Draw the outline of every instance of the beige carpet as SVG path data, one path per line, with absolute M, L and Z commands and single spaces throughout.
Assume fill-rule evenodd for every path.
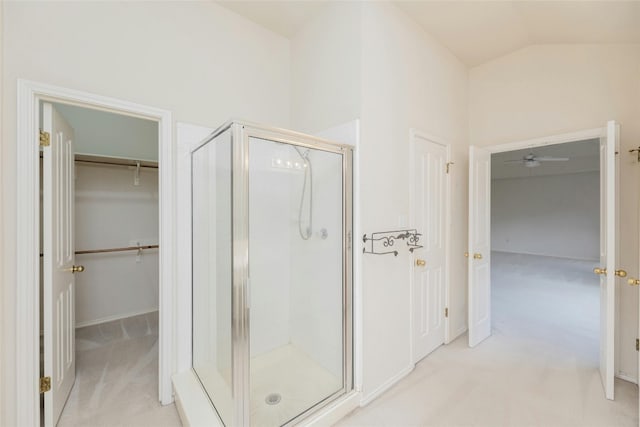
M 162 407 L 158 401 L 158 316 L 157 312 L 79 329 L 76 333 L 76 348 L 77 366 L 76 381 L 59 421 L 58 427 L 77 426 L 182 426 L 174 404 Z
M 616 379 L 616 401 L 608 401 L 604 397 L 598 370 L 598 283 L 590 271 L 594 263 L 543 257 L 493 253 L 492 294 L 493 335 L 474 349 L 468 348 L 466 334 L 445 347 L 441 347 L 418 364 L 413 372 L 385 394 L 366 407 L 358 409 L 338 424 L 342 426 L 632 426 L 638 427 L 638 386 Z
M 414 371 L 389 391 L 366 407 L 359 409 L 340 422 L 342 426 L 638 426 L 638 389 L 636 385 L 616 379 L 616 401 L 604 399 L 598 371 L 598 287 L 590 271 L 592 263 L 549 258 L 493 253 L 493 336 L 472 350 L 468 348 L 466 335 L 437 350 L 417 365 Z M 131 322 L 116 322 L 77 331 L 78 377 L 58 426 L 180 426 L 174 405 L 163 407 L 157 402 L 157 315 L 134 317 Z

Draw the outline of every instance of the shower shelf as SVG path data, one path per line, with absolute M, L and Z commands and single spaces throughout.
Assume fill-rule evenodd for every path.
M 363 249 L 364 254 L 386 255 L 389 254 L 398 255 L 398 250 L 392 249 L 396 240 L 403 240 L 411 253 L 416 249 L 424 247 L 418 244 L 421 234 L 415 229 L 407 229 L 402 230 L 379 232 L 373 232 L 369 238 L 366 233 L 363 236 L 363 241 L 365 245 Z

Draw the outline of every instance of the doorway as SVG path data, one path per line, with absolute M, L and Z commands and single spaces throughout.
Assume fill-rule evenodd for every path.
M 23 385 L 17 388 L 17 419 L 19 425 L 35 425 L 40 423 L 40 321 L 40 276 L 39 243 L 40 227 L 39 214 L 41 202 L 38 196 L 40 184 L 39 153 L 40 103 L 47 102 L 65 104 L 151 120 L 157 123 L 158 162 L 162 167 L 159 174 L 159 232 L 158 236 L 160 273 L 158 288 L 160 313 L 159 319 L 158 366 L 159 377 L 158 386 L 158 398 L 164 405 L 172 402 L 170 380 L 172 361 L 172 322 L 173 308 L 171 304 L 173 265 L 172 247 L 173 235 L 171 208 L 174 196 L 171 184 L 173 179 L 172 152 L 170 145 L 171 125 L 171 114 L 166 111 L 101 96 L 24 80 L 18 80 L 18 142 L 17 146 L 18 162 L 21 166 L 18 170 L 17 231 L 22 237 L 17 244 L 17 280 L 21 285 L 16 302 L 17 322 L 17 333 L 26 338 L 18 341 L 16 352 L 19 362 L 16 368 L 17 383 Z M 68 326 L 76 323 L 67 321 Z
M 599 321 L 600 325 L 599 354 L 599 370 L 606 398 L 613 400 L 614 372 L 615 278 L 626 276 L 626 272 L 616 269 L 617 235 L 617 200 L 616 196 L 618 176 L 616 155 L 619 145 L 619 126 L 613 121 L 609 121 L 606 127 L 602 128 L 486 148 L 470 147 L 469 198 L 469 250 L 467 254 L 468 259 L 469 313 L 469 345 L 473 348 L 491 335 L 491 244 L 491 154 L 526 149 L 534 149 L 546 146 L 593 139 L 598 140 L 600 169 L 599 176 L 600 195 L 599 200 L 600 213 L 599 240 L 599 266 L 593 271 L 600 276 Z M 524 163 L 540 161 L 527 155 L 517 160 Z
M 41 377 L 50 379 L 50 390 L 42 393 L 42 406 L 45 425 L 69 425 L 86 424 L 98 419 L 104 422 L 135 419 L 134 406 L 150 407 L 157 402 L 158 365 L 158 299 L 159 289 L 158 230 L 158 124 L 154 121 L 57 103 L 42 102 L 40 115 L 43 140 L 41 144 L 41 198 L 42 309 L 41 314 L 43 330 Z M 139 405 L 120 405 L 121 388 L 136 389 L 136 393 L 127 400 Z M 99 394 L 100 406 L 93 402 Z
M 500 334 L 516 347 L 526 340 L 536 341 L 540 352 L 548 352 L 550 357 L 560 361 L 575 360 L 576 370 L 597 372 L 599 364 L 600 297 L 598 276 L 593 273 L 594 268 L 599 267 L 600 230 L 600 179 L 599 140 L 594 139 L 491 154 L 491 305 L 494 334 Z

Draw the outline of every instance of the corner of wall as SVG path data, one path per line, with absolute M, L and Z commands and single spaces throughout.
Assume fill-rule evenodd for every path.
M 291 124 L 294 129 L 312 134 L 352 120 L 360 117 L 361 95 L 361 13 L 362 7 L 360 2 L 339 2 L 328 4 L 325 10 L 292 37 L 290 43 L 291 79 Z

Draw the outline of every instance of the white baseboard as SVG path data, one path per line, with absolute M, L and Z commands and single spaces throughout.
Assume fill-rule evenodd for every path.
M 76 322 L 76 329 L 84 327 L 96 325 L 109 322 L 126 318 L 150 313 L 154 312 L 159 311 L 158 307 L 151 308 L 132 312 L 131 312 L 109 316 L 97 319 L 81 322 Z
M 618 372 L 615 376 L 625 381 L 627 381 L 634 384 L 638 384 L 638 379 L 632 377 L 627 374 L 622 372 Z
M 409 365 L 401 371 L 385 382 L 369 394 L 363 397 L 361 402 L 361 406 L 365 406 L 377 398 L 410 373 L 411 373 L 415 365 Z
M 454 341 L 462 335 L 467 332 L 468 328 L 465 326 L 464 326 L 460 328 L 451 335 L 448 344 Z

